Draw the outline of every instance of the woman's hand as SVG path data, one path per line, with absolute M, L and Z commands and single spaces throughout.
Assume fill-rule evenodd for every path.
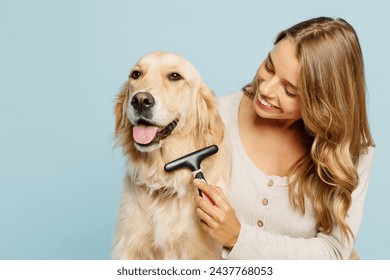
M 194 179 L 194 185 L 207 195 L 214 203 L 214 205 L 204 198 L 198 195 L 196 196 L 195 201 L 197 204 L 197 214 L 200 218 L 203 229 L 219 243 L 228 249 L 232 249 L 237 240 L 240 231 L 241 225 L 236 215 L 234 210 L 229 203 L 221 188 L 209 185 L 202 180 L 198 179 Z

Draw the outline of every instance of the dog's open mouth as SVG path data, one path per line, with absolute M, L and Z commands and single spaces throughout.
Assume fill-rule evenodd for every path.
M 149 121 L 141 120 L 139 121 L 136 126 L 133 127 L 133 138 L 136 143 L 142 146 L 148 146 L 156 143 L 170 135 L 177 125 L 178 121 L 177 119 L 168 124 L 168 125 L 164 127 L 160 127 L 148 122 Z

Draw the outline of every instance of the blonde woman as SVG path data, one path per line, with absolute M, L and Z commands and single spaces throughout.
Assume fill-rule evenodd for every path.
M 227 259 L 348 259 L 353 251 L 354 243 L 361 222 L 373 154 L 374 143 L 368 125 L 364 71 L 362 54 L 357 36 L 352 26 L 344 20 L 321 17 L 302 22 L 282 32 L 277 36 L 274 47 L 259 67 L 253 82 L 238 93 L 220 98 L 220 108 L 232 146 L 232 167 L 231 190 L 227 196 L 217 187 L 195 179 L 195 185 L 210 196 L 215 206 L 199 196 L 195 198 L 198 206 L 197 213 L 202 221 L 204 229 L 224 247 L 223 257 Z

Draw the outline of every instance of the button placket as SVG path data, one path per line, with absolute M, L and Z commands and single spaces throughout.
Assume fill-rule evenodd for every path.
M 275 183 L 274 179 L 273 178 L 269 178 L 266 182 L 266 186 L 269 188 L 273 187 Z M 264 226 L 264 219 L 262 219 L 266 217 L 258 219 L 256 223 L 259 228 L 263 228 Z M 261 201 L 261 205 L 264 207 L 268 205 L 269 203 L 269 202 L 268 198 L 264 197 L 263 197 Z M 265 190 L 265 193 L 267 193 L 269 192 Z M 267 211 L 263 213 L 265 214 L 266 213 Z
M 274 186 L 274 180 L 271 178 L 269 178 L 267 182 L 268 183 L 266 183 L 269 188 Z M 270 201 L 266 198 L 263 198 L 261 202 L 263 206 L 267 206 L 269 202 Z

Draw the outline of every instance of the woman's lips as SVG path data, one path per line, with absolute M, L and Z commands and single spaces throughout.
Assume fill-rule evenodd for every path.
M 276 109 L 280 109 L 276 106 L 275 106 L 267 101 L 266 99 L 262 98 L 260 94 L 257 94 L 257 98 L 256 101 L 259 106 L 268 110 Z

